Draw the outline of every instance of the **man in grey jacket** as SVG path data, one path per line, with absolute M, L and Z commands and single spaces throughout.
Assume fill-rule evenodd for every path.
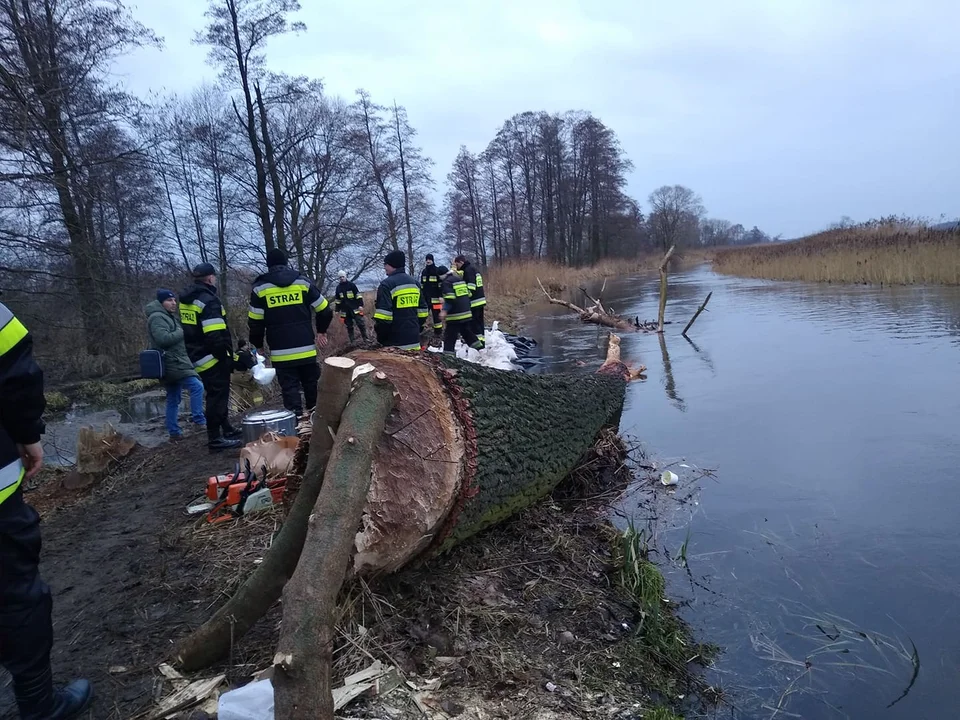
M 179 423 L 179 408 L 184 388 L 190 393 L 191 421 L 199 427 L 206 428 L 206 422 L 203 410 L 203 385 L 189 358 L 184 342 L 184 334 L 178 314 L 175 294 L 166 288 L 157 291 L 157 299 L 146 306 L 147 325 L 152 349 L 163 351 L 164 363 L 164 374 L 162 381 L 166 389 L 166 427 L 172 443 L 184 439 Z

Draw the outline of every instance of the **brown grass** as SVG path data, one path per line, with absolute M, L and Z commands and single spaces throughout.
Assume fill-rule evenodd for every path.
M 876 284 L 927 284 L 960 285 L 960 232 L 935 231 L 918 224 L 896 220 L 881 220 L 846 229 L 830 230 L 787 243 L 726 249 L 717 253 L 712 266 L 717 272 L 739 276 L 781 280 Z
M 633 259 L 608 259 L 591 266 L 576 267 L 559 265 L 545 260 L 528 260 L 504 263 L 490 267 L 484 275 L 484 282 L 487 299 L 485 318 L 488 323 L 498 319 L 503 329 L 516 331 L 522 306 L 543 296 L 538 284 L 538 278 L 547 290 L 555 295 L 569 288 L 575 288 L 589 281 L 609 277 L 619 277 L 642 271 L 656 269 L 661 258 L 652 254 Z

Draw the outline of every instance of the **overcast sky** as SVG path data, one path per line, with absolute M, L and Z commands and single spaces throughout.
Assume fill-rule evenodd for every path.
M 857 221 L 894 213 L 935 218 L 960 215 L 960 130 L 960 0 L 813 0 L 345 0 L 302 0 L 307 32 L 275 41 L 269 48 L 270 69 L 322 78 L 328 91 L 352 100 L 355 88 L 367 88 L 377 102 L 405 104 L 441 187 L 460 144 L 481 152 L 506 118 L 524 110 L 589 110 L 616 131 L 635 168 L 629 179 L 629 193 L 642 202 L 659 184 L 685 184 L 701 194 L 709 214 L 789 237 L 815 231 L 847 214 Z M 164 50 L 142 50 L 119 67 L 132 90 L 144 95 L 152 91 L 185 91 L 214 74 L 205 64 L 205 49 L 190 42 L 204 22 L 202 0 L 140 0 L 133 13 L 166 40 Z

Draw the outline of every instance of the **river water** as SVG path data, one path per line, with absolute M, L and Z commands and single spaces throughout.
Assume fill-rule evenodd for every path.
M 701 268 L 671 276 L 666 336 L 623 334 L 623 360 L 648 366 L 648 380 L 630 384 L 621 430 L 642 439 L 650 455 L 682 476 L 677 489 L 657 488 L 656 493 L 675 495 L 669 529 L 656 539 L 669 571 L 669 593 L 700 639 L 724 647 L 707 680 L 724 688 L 728 702 L 719 715 L 740 718 L 838 718 L 925 719 L 960 717 L 960 297 L 960 288 L 887 288 L 759 281 L 725 277 Z M 526 331 L 540 342 L 553 370 L 604 357 L 603 336 L 561 307 L 544 306 L 529 314 Z M 621 314 L 652 320 L 657 312 L 657 278 L 650 276 L 609 282 L 603 301 Z M 679 332 L 710 291 L 713 299 L 685 340 Z M 686 540 L 686 564 L 676 558 Z

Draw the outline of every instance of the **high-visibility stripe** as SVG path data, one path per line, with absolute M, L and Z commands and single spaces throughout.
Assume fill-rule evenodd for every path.
M 291 286 L 298 285 L 307 288 L 309 291 L 310 283 L 306 280 L 302 278 L 298 278 L 295 282 L 291 284 Z
M 418 343 L 403 345 L 395 346 L 402 350 L 407 350 L 418 351 L 422 348 L 419 342 Z
M 227 329 L 226 323 L 221 319 L 217 318 L 202 321 L 202 329 L 204 333 L 208 333 Z
M 447 315 L 447 321 L 457 321 L 472 320 L 472 312 L 462 312 L 464 313 L 450 314 Z
M 328 306 L 328 302 L 325 297 L 321 295 L 322 296 L 312 303 L 311 302 L 311 307 L 317 312 L 321 312 Z
M 389 322 L 391 322 L 393 318 L 393 314 L 391 310 L 385 310 L 377 308 L 373 316 L 375 320 L 379 320 Z
M 486 298 L 480 298 L 471 301 L 471 307 L 480 307 L 486 305 Z
M 391 293 L 392 296 L 395 297 L 402 294 L 407 294 L 411 290 L 415 290 L 419 293 L 419 287 L 415 284 L 403 284 L 392 288 Z
M 457 296 L 453 293 L 449 293 L 451 294 L 446 294 L 442 297 L 445 299 L 451 300 L 455 300 Z
M 251 305 L 248 311 L 248 318 L 254 320 L 263 320 L 265 316 L 265 309 L 255 307 Z
M 206 308 L 206 303 L 198 299 L 195 299 L 192 305 L 192 307 L 196 308 L 198 312 Z
M 303 346 L 279 350 L 271 350 L 270 357 L 273 362 L 282 362 L 298 360 L 316 357 L 318 353 L 316 347 L 312 346 Z
M 22 481 L 25 474 L 25 470 L 20 459 L 18 457 L 16 460 L 0 469 L 0 504 L 15 493 Z
M 443 328 L 443 324 L 441 323 L 434 323 L 433 327 L 435 331 Z
M 278 288 L 275 284 L 271 283 L 263 283 L 254 287 L 253 288 L 253 293 L 261 297 L 262 297 L 265 290 Z
M 211 353 L 194 362 L 194 369 L 198 372 L 203 372 L 215 366 L 218 361 Z
M 0 304 L 0 356 L 4 355 L 11 350 L 27 336 L 28 332 L 26 328 L 13 314 L 6 306 Z
M 418 311 L 418 318 L 420 318 L 424 319 L 428 317 L 430 313 L 428 309 L 423 308 L 419 308 Z

